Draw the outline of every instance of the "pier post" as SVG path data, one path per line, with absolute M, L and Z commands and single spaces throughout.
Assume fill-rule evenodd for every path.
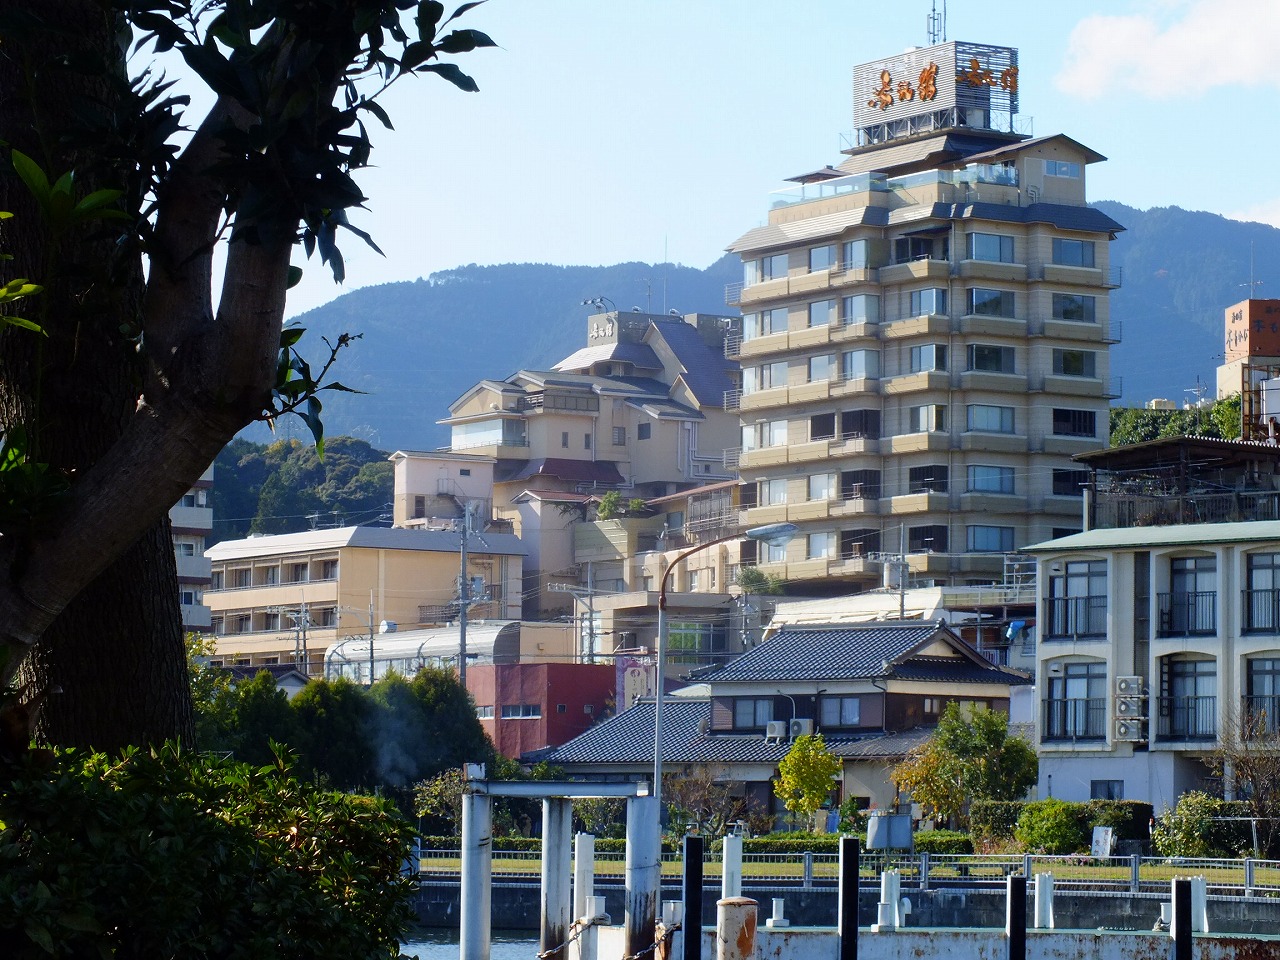
M 488 795 L 464 791 L 462 803 L 462 850 L 460 904 L 460 960 L 490 960 L 492 841 L 492 798 Z
M 594 835 L 581 832 L 575 835 L 574 846 L 573 915 L 577 919 L 588 916 L 589 901 L 594 895 Z
M 683 840 L 683 871 L 682 894 L 684 907 L 682 960 L 701 960 L 704 874 L 704 842 L 701 836 L 686 835 Z
M 803 855 L 803 885 L 806 890 L 813 888 L 814 874 L 814 860 L 812 851 L 805 851 Z
M 838 960 L 858 960 L 858 916 L 859 894 L 860 851 L 858 838 L 842 837 L 840 841 L 839 865 L 838 912 Z
M 627 798 L 626 832 L 624 956 L 633 956 L 650 949 L 655 940 L 656 923 L 661 881 L 660 825 L 658 818 L 658 800 L 651 796 Z
M 1192 904 L 1191 881 L 1186 878 L 1177 878 L 1172 881 L 1172 916 L 1171 931 L 1174 942 L 1173 960 L 1192 960 Z
M 742 836 L 735 834 L 730 834 L 723 837 L 722 848 L 722 863 L 723 867 L 722 884 L 722 899 L 740 898 L 742 894 L 742 864 L 743 842 Z
M 1034 879 L 1034 926 L 1038 929 L 1054 929 L 1053 899 L 1054 895 L 1054 878 L 1052 873 L 1037 873 Z
M 555 797 L 543 799 L 542 871 L 541 875 L 540 952 L 551 960 L 567 960 L 566 953 L 561 946 L 568 940 L 572 903 L 572 851 L 571 836 L 572 812 L 571 801 L 566 798 Z
M 756 960 L 757 903 L 754 899 L 740 897 L 723 898 L 717 903 L 716 950 L 716 960 Z
M 1026 956 L 1027 913 L 1026 888 L 1026 876 L 1011 873 L 1006 879 L 1007 898 L 1006 931 L 1009 960 L 1025 960 Z
M 586 898 L 585 909 L 579 913 L 577 919 L 586 925 L 575 944 L 578 960 L 597 960 L 598 955 L 599 923 L 605 916 L 605 898 L 593 895 Z

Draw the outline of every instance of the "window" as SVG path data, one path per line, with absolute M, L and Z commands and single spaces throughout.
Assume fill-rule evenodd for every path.
M 947 409 L 945 405 L 937 404 L 929 404 L 908 408 L 908 432 L 912 433 L 929 432 L 943 432 L 947 430 Z
M 910 371 L 913 373 L 929 371 L 945 371 L 947 367 L 947 346 L 940 344 L 926 344 L 910 347 Z
M 316 625 L 323 627 L 336 627 L 338 622 L 337 609 L 334 607 L 325 607 L 317 610 L 314 615 Z
M 194 557 L 196 552 L 195 546 L 195 542 L 184 540 L 174 542 L 175 554 L 180 557 Z
M 1090 800 L 1124 800 L 1124 780 L 1090 780 Z
M 309 578 L 309 565 L 304 562 L 300 563 L 292 563 L 287 566 L 285 583 L 294 583 L 307 582 Z
M 252 585 L 252 571 L 248 568 L 239 568 L 232 571 L 233 583 L 233 588 L 244 588 Z
M 971 233 L 969 236 L 968 259 L 995 262 L 1014 263 L 1014 240 L 1012 236 L 982 233 Z
M 1080 179 L 1081 174 L 1081 165 L 1077 162 L 1045 159 L 1044 164 L 1044 175 L 1052 177 Z M 1099 799 L 1122 799 L 1122 797 L 1103 797 Z
M 562 448 L 569 448 L 569 433 L 566 431 L 562 432 L 561 441 Z
M 652 425 L 648 422 L 644 422 L 637 425 L 637 440 L 641 441 L 650 439 Z
M 504 704 L 501 708 L 501 719 L 518 719 L 541 718 L 541 704 L 523 704 Z
M 1208 739 L 1216 736 L 1216 662 L 1211 659 L 1194 659 L 1186 657 L 1171 657 L 1162 659 L 1161 694 L 1158 707 L 1158 735 L 1181 739 Z
M 925 525 L 908 528 L 908 553 L 946 553 L 948 549 L 948 528 L 943 525 Z
M 622 446 L 626 444 L 626 430 L 625 426 L 615 426 L 612 430 L 612 442 L 614 446 Z
M 1052 242 L 1052 255 L 1054 264 L 1070 266 L 1091 268 L 1095 266 L 1094 253 L 1094 243 L 1089 241 L 1061 238 L 1054 238 Z
M 1043 705 L 1043 740 L 1105 740 L 1105 724 L 1107 711 L 1106 686 L 1107 681 L 1106 664 L 1101 662 L 1061 664 L 1061 675 L 1049 676 L 1048 695 Z
M 742 426 L 742 446 L 744 450 L 751 450 L 768 447 L 781 446 L 787 444 L 787 420 L 777 420 Z
M 842 301 L 843 319 L 844 324 L 865 323 L 875 324 L 880 322 L 881 317 L 880 296 L 872 294 L 859 294 L 844 297 Z
M 326 580 L 334 580 L 338 578 L 339 564 L 338 559 L 327 559 L 322 562 L 321 571 L 321 579 Z
M 280 629 L 280 613 L 276 612 L 267 612 L 262 615 L 262 629 L 266 631 L 273 631 Z
M 1050 564 L 1050 573 L 1045 601 L 1045 628 L 1042 635 L 1047 639 L 1105 638 L 1107 629 L 1107 566 L 1104 560 L 1057 562 Z
M 214 570 L 211 574 L 211 582 L 210 586 L 212 590 L 222 590 L 224 586 L 224 572 L 221 570 Z
M 845 500 L 854 499 L 879 499 L 881 495 L 881 472 L 877 470 L 850 470 L 841 472 L 840 479 L 840 497 Z
M 820 699 L 819 714 L 820 725 L 824 728 L 845 727 L 857 727 L 860 723 L 860 698 L 856 696 L 825 696 Z
M 836 358 L 832 355 L 821 355 L 810 358 L 809 362 L 808 377 L 809 382 L 819 382 L 833 379 L 836 372 Z
M 845 241 L 842 247 L 842 256 L 844 269 L 866 269 L 869 265 L 869 245 L 866 239 Z
M 733 700 L 734 724 L 735 729 L 749 729 L 762 728 L 773 719 L 773 701 L 769 698 L 758 698 L 740 697 Z
M 808 478 L 808 500 L 817 501 L 834 499 L 836 492 L 836 475 L 832 473 L 813 475 Z
M 751 394 L 758 391 L 787 386 L 787 361 L 777 361 L 758 366 L 745 368 L 743 372 L 743 395 Z
M 788 313 L 786 308 L 775 308 L 756 313 L 751 313 L 743 315 L 743 340 L 747 341 L 777 333 L 786 331 L 788 324 Z
M 583 435 L 584 441 L 584 450 L 590 450 L 592 446 L 592 436 L 589 432 Z M 466 474 L 469 475 L 469 470 Z
M 970 344 L 967 349 L 968 355 L 968 370 L 973 371 L 978 371 L 1014 374 L 1014 362 L 1015 356 L 1013 347 L 979 344 Z
M 880 376 L 880 353 L 876 350 L 854 350 L 844 352 L 841 357 L 841 374 L 843 380 L 876 379 Z
M 557 714 L 563 714 L 567 713 L 567 704 L 557 704 Z
M 967 467 L 969 492 L 1011 494 L 1015 493 L 1014 469 L 1010 467 L 981 465 L 971 465 Z
M 426 515 L 426 496 L 414 496 L 413 518 L 424 518 Z
M 978 404 L 969 404 L 967 408 L 967 427 L 969 431 L 1011 434 L 1015 432 L 1015 413 L 1014 408 L 1008 407 Z
M 1089 410 L 1078 410 L 1054 408 L 1052 416 L 1052 433 L 1059 436 L 1096 437 L 1096 412 Z
M 476 710 L 476 715 L 478 719 L 493 719 L 494 715 L 494 709 L 493 705 L 477 705 Z
M 1064 537 L 1073 535 L 1082 532 L 1080 528 L 1076 527 L 1071 528 L 1061 527 L 1053 527 L 1051 530 L 1051 539 L 1058 539 Z
M 834 244 L 811 248 L 809 252 L 809 272 L 815 272 L 826 270 L 835 265 L 836 261 L 837 247 Z
M 786 544 L 781 543 L 775 544 L 766 542 L 763 546 L 763 562 L 768 563 L 782 563 L 786 561 Z
M 1247 586 L 1244 592 L 1244 627 L 1245 631 L 1275 633 L 1280 631 L 1280 553 L 1254 553 L 1247 556 Z
M 948 244 L 945 236 L 941 237 L 941 251 L 939 256 L 937 239 L 932 236 L 907 236 L 894 238 L 894 263 L 904 263 L 926 259 L 949 259 Z
M 839 317 L 838 310 L 838 301 L 833 299 L 810 303 L 808 309 L 808 326 L 814 328 L 838 324 Z
M 835 532 L 810 533 L 807 538 L 807 559 L 826 559 L 834 556 L 836 548 Z
M 969 314 L 974 315 L 1014 318 L 1015 314 L 1014 294 L 1010 291 L 974 287 L 968 290 L 968 300 L 967 309 Z
M 1014 548 L 1014 540 L 1015 532 L 1013 527 L 984 525 L 968 525 L 967 530 L 967 551 L 972 552 L 1011 552 Z
M 1063 376 L 1087 377 L 1091 378 L 1096 376 L 1095 352 L 1091 351 L 1068 349 L 1053 349 L 1053 374 Z
M 1074 294 L 1053 293 L 1052 298 L 1052 315 L 1054 319 L 1077 322 L 1096 322 L 1096 298 L 1093 296 Z
M 200 600 L 197 590 L 180 590 L 179 595 L 181 605 L 186 606 L 191 606 L 197 604 Z
M 1256 657 L 1246 661 L 1246 690 L 1245 707 L 1247 724 L 1245 733 L 1253 735 L 1274 735 L 1280 731 L 1280 657 Z
M 783 253 L 761 258 L 760 263 L 759 280 L 764 281 L 786 277 L 789 269 L 789 254 Z
M 815 414 L 810 419 L 810 440 L 831 439 L 835 437 L 835 413 Z
M 910 316 L 939 315 L 945 315 L 947 311 L 947 290 L 940 288 L 930 288 L 922 290 L 915 290 L 910 293 L 909 310 Z
M 841 439 L 860 438 L 880 438 L 880 410 L 852 410 L 840 412 L 840 429 L 839 434 Z
M 1055 469 L 1052 472 L 1052 493 L 1056 496 L 1069 496 L 1078 497 L 1083 496 L 1083 489 L 1089 483 L 1090 475 L 1088 470 Z
M 459 468 L 459 475 L 463 477 L 471 477 L 471 468 Z M 588 437 L 589 440 L 589 434 Z
M 1216 629 L 1216 557 L 1174 557 L 1170 562 L 1171 592 L 1158 594 L 1160 617 L 1159 636 L 1169 637 L 1213 634 Z
M 872 529 L 860 528 L 840 532 L 840 556 L 844 559 L 849 559 L 865 556 L 871 553 L 878 552 L 881 544 L 880 531 Z
M 908 475 L 908 481 L 909 493 L 933 492 L 944 493 L 948 491 L 949 483 L 949 467 L 944 464 L 933 464 L 929 465 L 909 468 Z
M 760 481 L 759 501 L 761 505 L 778 505 L 787 503 L 787 479 L 769 479 Z

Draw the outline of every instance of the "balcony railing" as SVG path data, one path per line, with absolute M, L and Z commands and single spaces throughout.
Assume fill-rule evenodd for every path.
M 724 391 L 723 400 L 723 409 L 727 411 L 735 411 L 740 409 L 742 395 L 743 391 L 739 389 Z
M 725 304 L 728 306 L 736 306 L 740 304 L 741 300 L 741 295 L 745 285 L 746 284 L 741 281 L 730 283 L 725 286 Z
M 1243 631 L 1251 633 L 1280 633 L 1280 589 L 1249 590 L 1242 591 L 1243 601 Z
M 1157 740 L 1212 740 L 1216 738 L 1216 696 L 1183 696 L 1179 697 L 1160 697 L 1157 702 L 1158 723 L 1157 728 Z
M 1043 741 L 1105 740 L 1106 707 L 1106 698 L 1072 698 L 1068 699 L 1047 699 L 1043 701 Z
M 1048 640 L 1068 639 L 1073 640 L 1105 637 L 1107 630 L 1107 596 L 1083 596 L 1046 598 L 1043 639 Z
M 1242 698 L 1242 714 L 1243 720 L 1241 734 L 1247 739 L 1270 738 L 1280 734 L 1280 695 L 1266 695 L 1262 696 L 1246 696 Z
M 1204 636 L 1216 634 L 1216 593 L 1212 591 L 1158 593 L 1159 619 L 1158 637 Z

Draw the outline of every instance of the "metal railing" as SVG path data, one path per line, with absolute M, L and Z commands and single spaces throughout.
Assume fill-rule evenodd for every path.
M 1242 591 L 1243 603 L 1243 631 L 1253 633 L 1280 633 L 1280 589 L 1265 589 L 1253 590 L 1247 589 Z
M 1042 636 L 1044 640 L 1105 638 L 1107 630 L 1108 597 L 1104 596 L 1083 596 L 1045 598 L 1044 629 Z
M 1104 740 L 1106 733 L 1107 702 L 1105 698 L 1078 698 L 1048 699 L 1042 701 L 1043 728 L 1042 741 Z
M 1259 695 L 1242 697 L 1243 730 L 1241 734 L 1250 739 L 1273 736 L 1280 733 L 1280 695 Z
M 1158 593 L 1159 627 L 1157 635 L 1161 637 L 1172 637 L 1212 635 L 1216 632 L 1216 592 L 1212 591 Z
M 1157 740 L 1214 740 L 1217 734 L 1216 717 L 1216 696 L 1180 696 L 1176 697 L 1160 697 L 1157 701 Z

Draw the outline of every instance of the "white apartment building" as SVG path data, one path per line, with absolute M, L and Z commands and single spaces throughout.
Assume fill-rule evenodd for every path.
M 210 465 L 183 498 L 169 510 L 169 515 L 176 560 L 180 606 L 184 632 L 208 632 L 211 628 L 211 611 L 205 600 L 204 594 L 211 584 L 211 562 L 204 556 L 206 540 L 212 530 L 213 514 L 211 498 L 213 483 L 214 467 Z

